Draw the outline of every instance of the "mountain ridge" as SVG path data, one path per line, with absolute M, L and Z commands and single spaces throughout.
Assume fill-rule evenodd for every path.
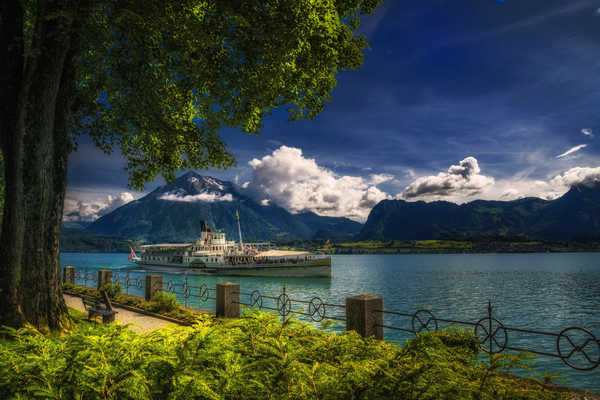
M 239 211 L 243 237 L 257 240 L 283 237 L 308 239 L 323 231 L 328 232 L 340 238 L 351 238 L 360 231 L 362 224 L 342 217 L 327 217 L 308 212 L 293 214 L 279 206 L 270 204 L 260 204 L 244 193 L 234 183 L 201 175 L 191 171 L 177 178 L 174 182 L 158 187 L 147 195 L 124 205 L 93 222 L 87 229 L 92 232 L 103 235 L 123 237 L 150 242 L 176 242 L 196 240 L 200 235 L 200 221 L 204 220 L 214 229 L 222 229 L 229 239 L 237 238 L 237 226 L 236 211 Z
M 383 200 L 372 209 L 364 226 L 356 238 L 360 240 L 420 240 L 452 238 L 456 239 L 487 236 L 524 236 L 532 239 L 565 240 L 581 237 L 593 237 L 600 236 L 600 183 L 591 185 L 574 185 L 562 196 L 554 200 L 547 200 L 531 197 L 510 201 L 497 201 L 477 200 L 459 205 L 451 202 L 441 201 L 426 203 L 422 201 L 412 202 L 401 200 Z

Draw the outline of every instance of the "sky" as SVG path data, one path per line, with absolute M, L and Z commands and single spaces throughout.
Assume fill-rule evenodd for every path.
M 385 1 L 373 15 L 364 19 L 361 28 L 372 48 L 365 52 L 365 63 L 359 70 L 341 72 L 331 100 L 320 115 L 311 121 L 288 122 L 286 111 L 278 111 L 266 119 L 260 136 L 251 136 L 235 129 L 225 129 L 220 134 L 237 161 L 237 167 L 227 170 L 197 170 L 200 174 L 234 182 L 264 204 L 275 203 L 293 212 L 310 210 L 322 215 L 341 216 L 364 222 L 371 208 L 383 199 L 466 202 L 477 199 L 508 200 L 531 196 L 552 199 L 564 194 L 574 183 L 600 182 L 600 0 L 423 0 L 416 2 Z M 146 185 L 144 193 L 128 190 L 124 159 L 117 153 L 107 156 L 82 137 L 78 149 L 70 155 L 65 219 L 90 221 L 164 184 L 160 178 Z

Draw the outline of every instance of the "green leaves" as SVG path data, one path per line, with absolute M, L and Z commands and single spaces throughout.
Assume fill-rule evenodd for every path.
M 453 399 L 461 400 L 524 399 L 559 399 L 561 395 L 548 391 L 536 381 L 513 377 L 508 373 L 513 367 L 529 367 L 528 358 L 523 355 L 494 357 L 490 365 L 477 360 L 476 340 L 470 331 L 452 329 L 445 331 L 421 334 L 401 347 L 373 339 L 364 339 L 355 333 L 331 334 L 314 328 L 308 324 L 289 319 L 282 325 L 277 316 L 252 310 L 235 322 L 205 318 L 192 327 L 171 326 L 145 335 L 135 333 L 123 326 L 97 324 L 79 320 L 74 331 L 63 337 L 44 336 L 33 330 L 4 328 L 0 333 L 6 340 L 0 340 L 0 398 L 89 399 L 320 399 Z
M 382 0 L 322 1 L 303 0 L 271 1 L 254 0 L 229 3 L 215 0 L 199 1 L 126 0 L 98 2 L 82 32 L 84 46 L 78 61 L 78 82 L 76 106 L 73 118 L 73 132 L 89 134 L 98 146 L 108 153 L 118 146 L 127 160 L 131 186 L 138 189 L 159 174 L 171 181 L 175 170 L 186 168 L 202 169 L 212 167 L 227 168 L 236 164 L 217 132 L 223 127 L 233 127 L 250 134 L 259 134 L 265 117 L 277 108 L 286 107 L 292 120 L 315 117 L 323 108 L 336 84 L 335 75 L 342 70 L 359 68 L 363 62 L 363 50 L 368 46 L 363 36 L 355 33 L 361 15 L 371 13 Z

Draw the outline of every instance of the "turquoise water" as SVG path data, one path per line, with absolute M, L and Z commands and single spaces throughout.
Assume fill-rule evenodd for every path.
M 232 281 L 240 283 L 242 292 L 247 293 L 258 289 L 265 295 L 279 296 L 285 284 L 286 292 L 292 299 L 308 300 L 317 295 L 328 303 L 343 305 L 346 297 L 362 293 L 377 295 L 383 298 L 385 310 L 411 314 L 418 309 L 429 309 L 439 318 L 476 322 L 487 315 L 488 300 L 492 304 L 494 317 L 509 327 L 556 333 L 569 326 L 585 327 L 600 339 L 600 253 L 545 253 L 541 254 L 467 254 L 445 255 L 341 255 L 332 257 L 333 272 L 331 278 L 256 278 L 187 276 L 189 285 L 214 287 L 217 282 Z M 128 254 L 95 254 L 65 253 L 61 256 L 61 264 L 90 269 L 107 268 L 130 272 L 132 278 L 144 276 L 127 260 Z M 538 356 L 536 364 L 539 368 L 561 373 L 568 385 L 600 392 L 600 366 L 592 371 L 581 372 L 565 367 L 560 359 Z M 509 346 L 529 348 L 556 353 L 556 336 L 542 337 L 524 333 L 509 332 Z M 411 318 L 386 315 L 384 324 L 409 329 Z M 385 339 L 403 341 L 412 335 L 404 332 L 385 329 Z M 203 302 L 192 298 L 188 305 L 214 310 L 214 300 Z M 187 275 L 181 274 L 165 274 L 165 281 L 182 283 Z M 598 347 L 590 342 L 586 348 L 591 359 L 596 360 L 600 355 Z M 326 307 L 327 316 L 344 316 L 344 310 L 336 307 Z M 585 340 L 584 333 L 570 332 L 572 341 Z M 571 360 L 581 365 L 586 365 L 584 358 L 575 354 Z M 305 304 L 292 302 L 292 309 L 306 308 Z M 571 347 L 561 338 L 561 346 L 568 352 Z M 130 288 L 130 293 L 142 294 L 142 289 Z M 266 299 L 264 305 L 275 307 L 274 303 Z M 248 302 L 248 296 L 242 296 L 241 301 Z M 498 334 L 498 342 L 503 342 L 502 336 Z M 344 322 L 337 327 L 342 330 Z M 214 290 L 209 295 L 214 298 Z

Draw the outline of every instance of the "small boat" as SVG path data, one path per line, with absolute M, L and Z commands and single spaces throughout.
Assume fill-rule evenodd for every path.
M 201 236 L 195 243 L 167 244 L 156 244 L 141 246 L 142 252 L 140 256 L 136 256 L 133 250 L 130 259 L 142 267 L 149 269 L 164 271 L 183 270 L 193 274 L 233 276 L 280 277 L 331 277 L 331 259 L 329 255 L 318 254 L 302 251 L 273 250 L 269 243 L 243 243 L 239 221 L 239 217 L 237 213 L 239 236 L 239 243 L 227 240 L 224 232 L 217 231 L 213 232 L 203 220 L 201 224 Z

